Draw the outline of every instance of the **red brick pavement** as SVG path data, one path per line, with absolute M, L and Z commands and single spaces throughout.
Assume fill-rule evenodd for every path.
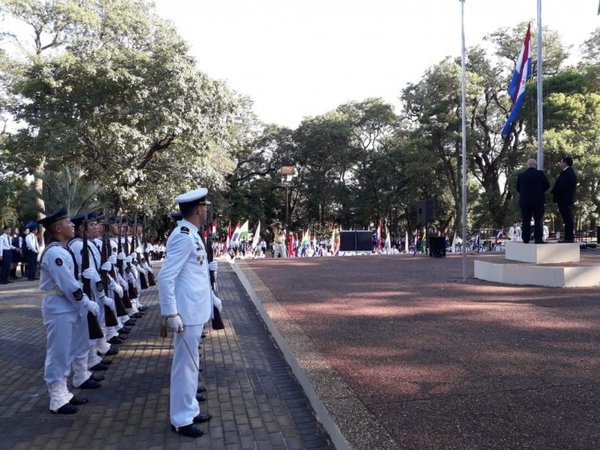
M 473 279 L 473 257 L 468 257 L 468 279 L 463 284 L 460 255 L 437 259 L 421 256 L 366 256 L 277 260 L 250 260 L 239 264 L 256 291 L 279 329 L 291 345 L 296 357 L 348 441 L 356 448 L 377 448 L 360 436 L 366 422 L 381 425 L 395 442 L 385 448 L 436 449 L 520 448 L 543 449 L 600 449 L 600 288 L 557 289 L 528 286 L 503 286 Z M 355 409 L 342 415 L 337 404 L 352 400 Z M 594 253 L 584 255 L 585 261 L 600 263 L 600 257 Z

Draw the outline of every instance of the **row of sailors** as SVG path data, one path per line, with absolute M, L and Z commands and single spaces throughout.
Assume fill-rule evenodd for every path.
M 47 336 L 47 342 L 44 377 L 50 396 L 50 412 L 57 414 L 72 414 L 77 412 L 77 405 L 86 404 L 88 399 L 73 396 L 67 384 L 72 373 L 72 387 L 82 389 L 98 389 L 104 377 L 92 372 L 107 370 L 111 361 L 102 357 L 119 353 L 115 345 L 126 339 L 136 318 L 140 318 L 145 310 L 139 296 L 143 284 L 153 280 L 152 267 L 136 250 L 127 255 L 124 250 L 131 239 L 119 236 L 119 223 L 112 223 L 111 228 L 114 237 L 110 238 L 109 248 L 103 252 L 103 226 L 93 215 L 83 214 L 70 218 L 65 208 L 61 208 L 38 222 L 46 228 L 50 239 L 40 258 L 40 289 L 45 292 L 42 308 L 42 314 Z M 85 223 L 88 252 L 84 252 Z M 89 267 L 83 268 L 85 262 Z

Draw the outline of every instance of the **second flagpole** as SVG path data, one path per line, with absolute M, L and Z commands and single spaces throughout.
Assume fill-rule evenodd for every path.
M 537 138 L 538 142 L 537 149 L 537 166 L 538 170 L 543 170 L 543 107 L 542 103 L 543 95 L 543 69 L 542 46 L 542 27 L 541 4 L 541 0 L 537 0 Z

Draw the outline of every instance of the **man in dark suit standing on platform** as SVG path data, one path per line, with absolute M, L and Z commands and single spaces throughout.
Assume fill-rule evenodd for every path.
M 560 164 L 561 172 L 551 191 L 553 195 L 553 200 L 557 205 L 565 226 L 564 236 L 564 240 L 559 242 L 574 243 L 574 221 L 573 208 L 576 198 L 576 193 L 577 177 L 572 167 L 573 163 L 572 158 L 567 156 L 561 159 Z
M 545 200 L 544 195 L 550 186 L 549 182 L 543 171 L 537 170 L 537 161 L 530 158 L 527 162 L 527 169 L 518 175 L 517 182 L 517 190 L 520 194 L 519 205 L 521 207 L 522 225 L 522 239 L 524 243 L 529 243 L 531 236 L 531 219 L 534 218 L 534 234 L 535 244 L 544 243 L 543 238 L 543 224 L 544 206 Z

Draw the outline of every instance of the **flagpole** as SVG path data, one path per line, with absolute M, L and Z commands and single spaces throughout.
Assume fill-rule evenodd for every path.
M 537 166 L 538 170 L 543 170 L 543 107 L 542 103 L 543 93 L 543 79 L 542 81 L 543 71 L 542 44 L 542 29 L 541 0 L 537 0 L 537 138 L 538 142 L 537 153 Z
M 466 101 L 466 67 L 464 20 L 464 0 L 460 0 L 461 4 L 461 55 L 462 77 L 461 83 L 462 85 L 461 108 L 462 122 L 462 203 L 461 207 L 462 237 L 463 242 L 462 249 L 462 279 L 466 282 L 467 266 L 467 228 L 466 224 L 467 218 L 466 210 L 467 204 L 466 173 L 466 111 L 465 107 Z

